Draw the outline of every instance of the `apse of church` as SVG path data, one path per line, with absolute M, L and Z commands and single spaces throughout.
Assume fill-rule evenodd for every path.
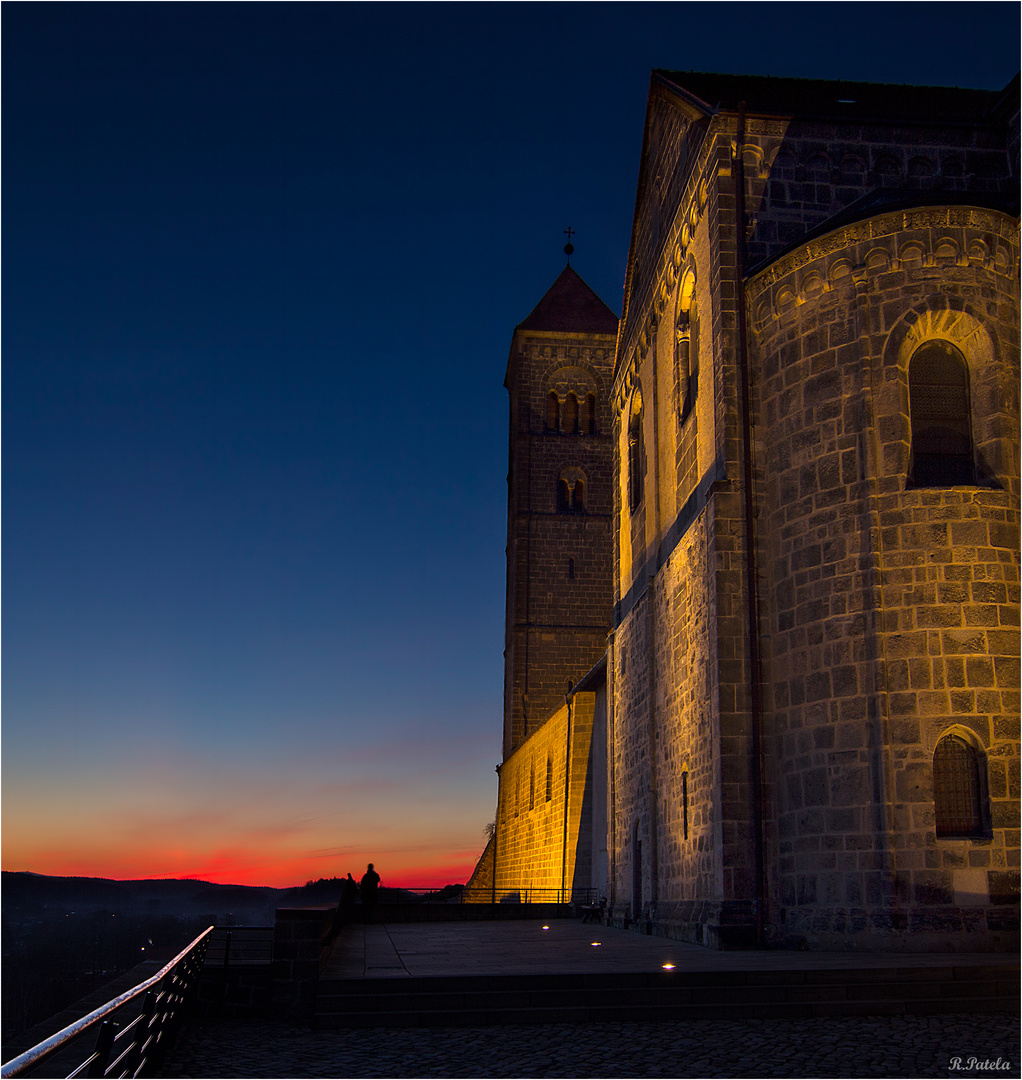
M 570 635 L 548 622 L 547 652 L 527 661 L 530 591 L 580 537 L 570 531 L 573 484 L 595 465 L 543 463 L 541 476 L 509 497 L 507 700 L 491 893 L 542 881 L 599 892 L 609 922 L 719 947 L 1002 949 L 1017 945 L 1019 910 L 1019 411 L 1018 84 L 993 92 L 655 72 L 651 84 L 623 306 L 611 373 L 599 371 L 598 433 L 608 441 L 607 490 L 592 496 L 607 518 L 605 660 L 595 634 L 568 659 Z M 529 421 L 512 389 L 512 479 L 529 430 L 536 443 L 581 409 L 581 382 L 546 385 L 558 362 L 553 341 L 531 343 L 521 326 L 512 345 L 509 391 L 533 348 L 548 364 L 528 370 Z M 546 547 L 521 492 L 547 491 Z M 546 767 L 551 806 L 518 794 Z M 583 677 L 567 694 L 555 677 L 561 657 Z

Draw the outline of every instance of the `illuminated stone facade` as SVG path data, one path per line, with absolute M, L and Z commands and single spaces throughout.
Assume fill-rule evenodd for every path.
M 504 754 L 506 758 L 564 702 L 566 691 L 604 655 L 610 624 L 612 585 L 608 570 L 613 557 L 611 534 L 613 456 L 610 393 L 618 319 L 568 265 L 513 336 L 505 380 L 510 405 L 505 676 Z
M 993 949 L 1017 945 L 1019 909 L 1019 412 L 1018 83 L 997 93 L 657 72 L 652 80 L 611 396 L 613 444 L 613 615 L 604 671 L 606 719 L 591 728 L 589 779 L 562 817 L 579 821 L 575 868 L 561 877 L 600 889 L 609 921 L 720 947 L 767 945 L 816 948 Z M 549 839 L 508 814 L 508 775 L 523 772 L 506 729 L 496 847 L 497 883 L 525 885 Z

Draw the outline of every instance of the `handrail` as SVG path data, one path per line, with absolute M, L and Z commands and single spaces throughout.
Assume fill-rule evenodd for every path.
M 140 1061 L 130 1074 L 138 1075 L 146 1060 L 146 1052 L 153 1044 L 162 1042 L 162 1028 L 138 1046 L 133 1042 L 117 1055 L 113 1063 L 108 1065 L 104 1059 L 111 1053 L 115 1040 L 121 1039 L 145 1019 L 148 1028 L 156 1014 L 158 1001 L 169 993 L 170 987 L 162 987 L 155 994 L 152 990 L 165 980 L 174 980 L 177 967 L 192 964 L 198 971 L 207 942 L 214 929 L 211 925 L 154 975 L 9 1061 L 0 1068 L 0 1079 L 23 1075 L 96 1026 L 101 1025 L 96 1048 L 69 1076 L 76 1077 L 89 1070 L 89 1075 L 108 1075 L 110 1069 L 121 1063 L 134 1048 Z M 117 1033 L 110 1018 L 119 1010 L 142 995 L 146 995 L 141 1013 Z M 181 1004 L 187 985 L 173 1004 Z M 164 1020 L 172 1020 L 175 1014 L 172 1008 Z

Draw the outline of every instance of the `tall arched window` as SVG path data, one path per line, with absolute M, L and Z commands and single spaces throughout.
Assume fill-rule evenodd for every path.
M 578 432 L 579 410 L 578 400 L 576 396 L 573 392 L 569 392 L 566 397 L 564 405 L 562 420 L 562 430 L 568 434 L 575 434 Z
M 596 397 L 594 393 L 589 393 L 586 398 L 586 412 L 587 430 L 589 435 L 595 435 L 597 432 L 596 419 Z
M 561 512 L 565 512 L 571 509 L 571 491 L 567 480 L 563 477 L 558 480 L 557 495 L 557 509 Z
M 637 389 L 633 396 L 628 425 L 628 461 L 629 469 L 628 478 L 629 504 L 632 511 L 636 510 L 642 502 L 643 493 L 642 410 L 641 396 Z
M 678 311 L 675 329 L 675 357 L 678 410 L 681 418 L 685 419 L 691 410 L 694 396 L 691 392 L 690 382 L 691 372 L 690 364 L 691 354 L 691 331 L 689 311 Z
M 684 422 L 692 412 L 698 390 L 698 355 L 695 302 L 694 298 L 695 274 L 690 268 L 683 275 L 678 294 L 674 329 L 675 393 L 676 405 L 679 421 Z
M 547 410 L 546 427 L 548 432 L 557 432 L 559 429 L 559 401 L 557 393 L 551 389 L 547 397 Z
M 586 509 L 585 500 L 585 482 L 580 479 L 576 481 L 572 490 L 571 501 L 571 509 L 576 512 L 584 513 Z
M 910 483 L 918 487 L 943 487 L 975 484 L 975 470 L 971 426 L 968 365 L 960 351 L 948 341 L 932 340 L 920 345 L 909 362 L 909 402 L 911 422 L 911 458 Z
M 551 756 L 548 753 L 546 761 L 545 801 L 552 801 L 553 781 L 553 768 Z
M 936 836 L 941 837 L 967 837 L 984 835 L 984 798 L 980 759 L 976 749 L 960 736 L 949 734 L 942 738 L 936 746 L 933 759 L 933 772 Z

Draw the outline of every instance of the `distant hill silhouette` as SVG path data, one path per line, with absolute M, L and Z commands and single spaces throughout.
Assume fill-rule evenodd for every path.
M 288 889 L 221 884 L 191 879 L 147 879 L 123 881 L 88 877 L 64 877 L 5 871 L 0 877 L 2 887 L 3 959 L 2 1031 L 4 1043 L 136 965 L 142 959 L 169 960 L 209 925 L 272 926 L 277 907 L 334 904 L 339 900 L 343 878 L 321 879 Z M 399 888 L 380 888 L 379 903 L 420 902 L 423 898 Z M 434 899 L 455 900 L 463 887 L 449 884 Z
M 8 920 L 19 921 L 18 914 L 38 915 L 44 912 L 71 911 L 82 913 L 101 909 L 122 914 L 164 914 L 182 917 L 209 913 L 219 919 L 231 915 L 248 919 L 257 917 L 260 922 L 272 922 L 273 910 L 292 890 L 220 884 L 190 879 L 147 879 L 122 881 L 102 878 L 49 876 L 30 873 L 4 871 L 1 877 L 4 915 Z

